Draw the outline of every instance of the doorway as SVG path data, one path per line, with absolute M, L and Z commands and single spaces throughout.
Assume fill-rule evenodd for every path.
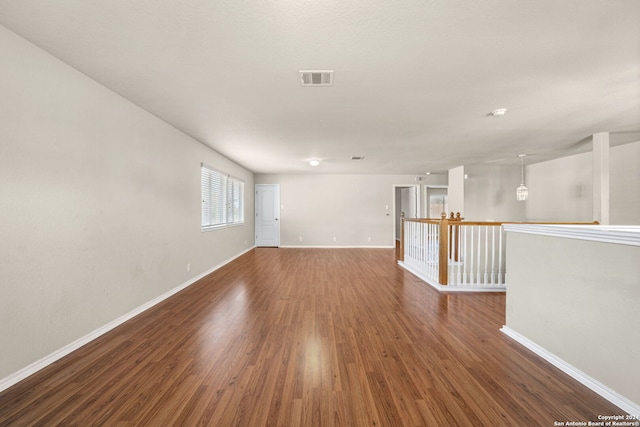
M 420 218 L 420 185 L 403 186 L 399 185 L 394 185 L 394 214 L 395 218 L 394 223 L 394 234 L 396 242 L 400 240 L 401 226 L 401 218 Z
M 440 219 L 442 212 L 448 213 L 448 190 L 447 186 L 425 186 L 425 212 L 427 218 L 436 219 Z

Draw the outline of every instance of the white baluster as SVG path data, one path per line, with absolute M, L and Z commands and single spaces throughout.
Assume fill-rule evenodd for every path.
M 415 266 L 414 257 L 413 259 L 414 254 L 413 247 L 415 243 L 413 237 L 413 223 L 411 222 L 406 222 L 407 228 L 406 226 L 407 234 L 408 254 L 412 264 L 413 265 Z
M 405 223 L 404 232 L 404 249 L 405 261 L 410 261 L 410 249 L 411 245 L 410 236 L 409 223 Z
M 448 260 L 448 265 L 452 265 L 448 277 L 449 285 L 456 285 L 456 250 L 458 242 L 458 239 L 456 227 L 451 227 L 451 247 L 452 251 Z
M 437 279 L 439 273 L 438 270 L 438 265 L 437 261 L 438 257 L 439 245 L 438 246 L 439 238 L 438 234 L 439 226 L 436 224 L 431 224 L 431 240 L 429 244 L 431 252 L 430 266 L 432 274 L 432 279 Z
M 416 236 L 418 244 L 417 249 L 417 256 L 420 264 L 420 271 L 423 272 L 424 270 L 424 248 L 422 240 L 422 228 L 423 224 L 421 223 L 416 223 Z
M 428 256 L 429 252 L 428 243 L 428 235 L 429 231 L 428 228 L 429 224 L 427 223 L 421 223 L 421 230 L 423 249 L 423 263 L 425 271 L 426 273 L 428 266 Z
M 473 226 L 469 226 L 469 238 L 470 236 L 469 245 L 469 274 L 467 284 L 472 284 L 473 282 L 473 257 L 474 259 L 473 252 Z
M 419 271 L 423 270 L 422 269 L 421 254 L 420 236 L 419 233 L 420 224 L 416 222 L 415 224 L 414 222 L 414 228 L 415 250 L 415 256 L 417 264 Z
M 407 222 L 409 223 L 406 223 L 407 241 L 408 248 L 407 248 L 409 257 L 413 262 L 413 245 L 414 245 L 412 228 L 413 224 L 411 222 Z
M 432 257 L 432 262 L 434 274 L 434 280 L 439 280 L 439 249 L 441 242 L 440 229 L 439 225 L 434 224 L 434 229 L 433 227 L 435 237 L 434 241 Z
M 495 286 L 496 282 L 496 227 L 491 227 L 491 286 Z
M 488 248 L 489 226 L 485 226 L 484 229 L 484 235 L 485 245 L 484 256 L 485 260 L 484 271 L 484 276 L 483 285 L 487 286 L 488 282 L 488 261 L 489 253 Z
M 458 258 L 456 264 L 456 284 L 459 285 L 461 284 L 462 258 L 462 244 L 461 232 L 463 227 L 457 227 L 457 238 Z
M 476 278 L 475 285 L 479 284 L 482 279 L 482 277 L 480 274 L 480 255 L 482 251 L 480 249 L 480 245 L 482 244 L 480 241 L 482 237 L 480 234 L 483 230 L 478 226 L 475 227 L 478 229 L 478 241 L 476 249 L 476 255 L 478 259 L 476 263 Z
M 433 231 L 433 224 L 428 223 L 427 226 L 427 240 L 426 244 L 427 248 L 427 257 L 428 275 L 431 279 L 433 276 L 433 266 L 432 262 L 433 252 L 433 238 L 434 240 Z
M 407 224 L 405 224 L 404 231 L 404 235 L 402 236 L 404 240 L 403 254 L 405 263 L 409 264 L 409 259 L 408 248 L 409 242 L 407 238 L 408 233 L 407 230 Z
M 420 224 L 416 222 L 415 224 L 414 222 L 414 228 L 415 250 L 415 256 L 417 264 L 418 267 L 420 271 L 422 270 L 421 253 L 420 237 L 419 232 Z
M 503 232 L 502 234 L 503 229 L 501 225 L 500 227 L 499 236 L 499 249 L 498 253 L 499 257 L 498 274 L 498 282 L 499 284 L 503 284 L 506 282 L 502 272 L 502 244 Z
M 463 265 L 462 282 L 460 283 L 464 284 L 468 283 L 467 262 L 467 247 L 468 247 L 467 243 L 468 235 L 467 231 L 469 227 L 465 226 L 464 228 L 463 226 L 463 247 L 464 245 L 463 254 Z
M 419 269 L 418 247 L 418 244 L 416 236 L 416 232 L 417 224 L 413 222 L 411 222 L 412 244 L 412 257 L 417 268 Z

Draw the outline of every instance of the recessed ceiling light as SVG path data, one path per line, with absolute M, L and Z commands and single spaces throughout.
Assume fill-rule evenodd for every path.
M 500 109 L 496 109 L 491 112 L 490 115 L 495 116 L 504 116 L 507 111 L 507 109 L 505 108 L 498 108 Z
M 309 165 L 315 167 L 319 165 L 320 163 L 320 161 L 316 159 L 313 159 L 309 161 Z
M 431 172 L 427 172 L 424 174 L 429 175 L 431 174 Z

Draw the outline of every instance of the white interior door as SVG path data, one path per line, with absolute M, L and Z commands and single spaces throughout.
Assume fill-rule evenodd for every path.
M 406 187 L 401 189 L 401 212 L 404 212 L 404 218 L 418 218 L 418 214 L 417 210 L 418 204 L 418 191 L 417 187 Z
M 256 246 L 261 247 L 279 247 L 280 243 L 280 188 L 279 184 L 256 184 L 256 200 L 255 204 L 256 208 L 255 229 L 256 227 Z

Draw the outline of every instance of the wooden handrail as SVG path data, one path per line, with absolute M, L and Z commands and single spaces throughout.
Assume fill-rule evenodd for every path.
M 513 222 L 509 221 L 501 222 L 472 221 L 460 221 L 457 225 L 478 225 L 495 226 L 499 226 L 505 224 L 532 224 L 555 225 L 600 225 L 599 221 L 589 222 L 544 222 L 540 221 L 526 222 Z M 403 221 L 413 222 L 428 223 L 439 223 L 441 220 L 421 218 L 407 218 Z
M 488 221 L 470 221 L 462 220 L 456 222 L 456 225 L 473 225 L 496 226 L 500 226 L 504 224 L 532 224 L 555 225 L 600 225 L 599 221 L 587 222 L 577 222 L 569 221 L 565 222 L 559 221 L 530 221 L 532 222 L 524 221 L 506 221 L 502 222 Z M 442 219 L 424 218 L 403 218 L 404 221 L 427 223 L 439 223 Z M 447 221 L 451 221 L 448 218 Z

